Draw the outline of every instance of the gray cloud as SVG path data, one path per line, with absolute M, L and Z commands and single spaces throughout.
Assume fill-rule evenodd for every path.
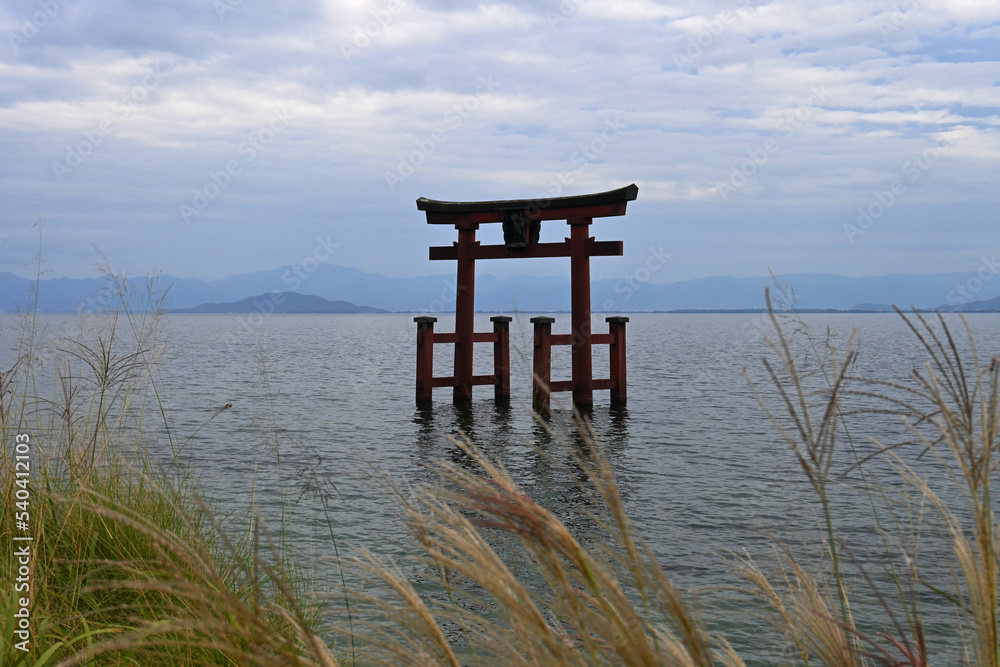
M 0 21 L 0 127 L 0 226 L 9 236 L 0 250 L 0 271 L 27 264 L 31 222 L 46 219 L 48 255 L 56 272 L 84 276 L 94 259 L 87 240 L 139 270 L 155 264 L 174 274 L 213 277 L 296 262 L 318 233 L 333 233 L 344 252 L 330 261 L 399 276 L 431 272 L 423 246 L 449 242 L 449 231 L 428 228 L 412 202 L 419 195 L 448 199 L 504 198 L 602 190 L 638 181 L 641 191 L 626 220 L 601 223 L 600 232 L 636 245 L 666 246 L 675 264 L 656 277 L 670 280 L 709 274 L 814 270 L 850 274 L 963 269 L 991 229 L 1000 166 L 999 9 L 993 2 L 826 3 L 807 1 L 684 3 L 600 0 L 479 4 L 390 0 L 282 4 L 262 1 L 179 2 L 20 0 L 6 3 Z M 898 178 L 905 191 L 851 244 L 843 228 Z M 180 211 L 213 183 L 219 191 L 194 217 Z M 925 168 L 912 161 L 945 142 L 949 148 Z M 496 273 L 532 271 L 526 263 L 496 263 Z M 290 109 L 287 127 L 268 130 L 275 112 Z M 618 275 L 612 260 L 602 260 L 594 275 Z M 85 152 L 68 172 L 55 167 Z

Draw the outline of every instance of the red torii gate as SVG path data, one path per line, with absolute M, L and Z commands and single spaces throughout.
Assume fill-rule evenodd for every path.
M 454 334 L 433 332 L 435 317 L 425 316 L 414 318 L 418 325 L 417 343 L 416 397 L 418 402 L 430 401 L 433 387 L 452 386 L 454 402 L 471 401 L 473 385 L 494 384 L 496 399 L 509 398 L 509 316 L 495 316 L 493 333 L 474 333 L 475 260 L 514 257 L 571 257 L 571 335 L 551 335 L 552 317 L 536 317 L 531 320 L 535 327 L 533 403 L 536 410 L 547 410 L 551 391 L 572 391 L 574 404 L 583 408 L 593 405 L 593 390 L 610 389 L 612 403 L 624 404 L 627 400 L 625 350 L 625 317 L 608 317 L 609 334 L 591 333 L 590 257 L 623 255 L 622 241 L 597 241 L 588 234 L 593 218 L 625 215 L 627 202 L 637 199 L 638 187 L 633 185 L 603 193 L 539 199 L 473 202 L 448 202 L 419 198 L 416 202 L 418 210 L 425 211 L 428 224 L 452 224 L 458 231 L 458 241 L 451 246 L 429 248 L 430 260 L 457 260 L 456 311 Z M 528 233 L 523 247 L 513 248 L 508 244 L 482 246 L 475 238 L 479 224 L 505 222 L 512 218 L 538 226 L 542 220 L 566 220 L 571 230 L 570 237 L 559 243 L 540 243 Z M 572 345 L 572 381 L 550 382 L 550 345 Z M 454 343 L 454 376 L 433 378 L 433 343 Z M 473 376 L 473 345 L 477 342 L 494 342 L 494 375 Z M 592 368 L 592 344 L 611 344 L 610 378 L 594 380 Z

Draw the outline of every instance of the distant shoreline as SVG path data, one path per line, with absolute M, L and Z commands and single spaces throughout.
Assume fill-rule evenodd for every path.
M 641 311 L 591 311 L 593 315 L 671 314 L 767 314 L 767 309 L 760 308 L 756 309 L 688 309 Z M 276 315 L 406 315 L 424 316 L 455 315 L 455 310 L 429 313 L 424 311 L 387 311 L 371 313 L 324 313 L 294 312 L 272 313 Z M 851 310 L 829 309 L 795 309 L 793 310 L 777 310 L 775 314 L 882 314 L 893 315 L 897 312 L 890 310 Z M 509 314 L 571 314 L 570 310 L 541 311 L 487 310 L 475 310 L 476 315 Z M 188 309 L 164 311 L 164 314 L 177 315 L 208 315 L 231 314 L 249 314 L 240 312 L 218 313 L 193 313 Z M 1000 310 L 973 310 L 971 311 L 940 311 L 944 314 L 1000 314 Z M 916 309 L 919 313 L 932 314 L 938 311 L 931 309 Z M 904 309 L 903 313 L 912 313 L 913 309 Z
M 592 315 L 687 314 L 766 314 L 768 310 L 761 308 L 755 309 L 694 309 L 623 311 L 592 311 Z M 439 311 L 430 313 L 425 311 L 389 311 L 383 310 L 378 312 L 283 312 L 265 313 L 269 316 L 274 315 L 406 315 L 423 316 L 454 315 L 455 311 Z M 884 314 L 893 315 L 896 311 L 876 310 L 804 309 L 774 311 L 778 314 Z M 244 312 L 233 311 L 227 312 L 194 312 L 190 309 L 166 309 L 158 312 L 165 315 L 192 315 L 196 316 L 213 315 L 240 315 L 265 314 L 258 311 Z M 500 310 L 476 310 L 476 315 L 517 314 L 571 314 L 570 310 L 532 310 L 528 311 Z M 945 314 L 1000 314 L 1000 308 L 991 310 L 939 311 Z M 38 314 L 53 315 L 78 315 L 81 311 L 53 310 L 38 310 Z M 24 311 L 8 311 L 0 310 L 0 315 L 17 315 Z M 923 314 L 932 314 L 938 311 L 933 309 L 922 309 L 916 311 Z M 903 313 L 912 313 L 913 309 L 904 309 Z

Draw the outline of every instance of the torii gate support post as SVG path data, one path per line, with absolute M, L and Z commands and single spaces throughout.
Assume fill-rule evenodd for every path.
M 612 405 L 623 405 L 627 403 L 627 378 L 626 355 L 626 324 L 630 318 L 622 316 L 615 316 L 605 318 L 609 325 L 609 332 L 612 338 L 610 345 L 610 377 L 611 383 L 610 398 Z
M 431 316 L 421 316 L 413 318 L 417 325 L 416 395 L 417 403 L 428 403 L 432 402 L 433 376 L 434 324 L 438 318 Z
M 543 415 L 548 413 L 550 404 L 551 364 L 552 326 L 556 319 L 546 316 L 537 316 L 529 320 L 534 326 L 533 361 L 533 380 L 532 403 L 534 411 Z
M 496 337 L 494 341 L 494 389 L 496 402 L 510 400 L 510 358 L 509 325 L 512 320 L 511 316 L 494 316 L 489 319 L 494 323 L 494 333 Z
M 589 227 L 592 222 L 592 218 L 570 218 L 568 222 L 571 228 L 571 235 L 569 240 L 571 263 L 571 325 L 573 338 L 572 357 L 573 402 L 578 407 L 587 408 L 593 406 L 593 381 L 591 327 L 590 259 L 586 247 L 589 237 Z

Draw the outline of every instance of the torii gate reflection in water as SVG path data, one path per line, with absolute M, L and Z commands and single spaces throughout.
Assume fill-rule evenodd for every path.
M 494 316 L 494 332 L 474 333 L 475 261 L 481 259 L 544 257 L 571 257 L 571 335 L 552 335 L 553 317 L 534 317 L 533 406 L 537 412 L 548 411 L 550 392 L 571 391 L 576 407 L 592 407 L 594 390 L 610 389 L 612 405 L 626 403 L 625 317 L 608 317 L 609 334 L 591 333 L 590 257 L 623 255 L 622 241 L 597 241 L 588 234 L 593 218 L 625 215 L 627 203 L 636 199 L 638 191 L 636 184 L 603 193 L 542 199 L 472 202 L 447 202 L 421 198 L 416 201 L 418 210 L 425 211 L 428 224 L 453 224 L 458 231 L 458 242 L 448 247 L 430 247 L 430 260 L 457 260 L 455 333 L 434 333 L 435 316 L 414 317 L 417 327 L 416 399 L 420 403 L 431 401 L 433 387 L 453 387 L 453 401 L 459 403 L 471 401 L 473 385 L 494 385 L 496 400 L 510 399 L 509 329 L 510 317 Z M 550 345 L 572 345 L 572 381 L 550 381 Z M 454 375 L 446 377 L 433 377 L 433 344 L 454 343 Z M 494 375 L 473 376 L 473 348 L 476 343 L 494 342 Z M 542 220 L 567 220 L 571 236 L 560 243 L 538 243 L 537 231 Z M 610 344 L 610 378 L 594 380 L 592 366 L 592 344 Z M 475 238 L 480 224 L 504 222 L 505 244 L 482 246 Z

